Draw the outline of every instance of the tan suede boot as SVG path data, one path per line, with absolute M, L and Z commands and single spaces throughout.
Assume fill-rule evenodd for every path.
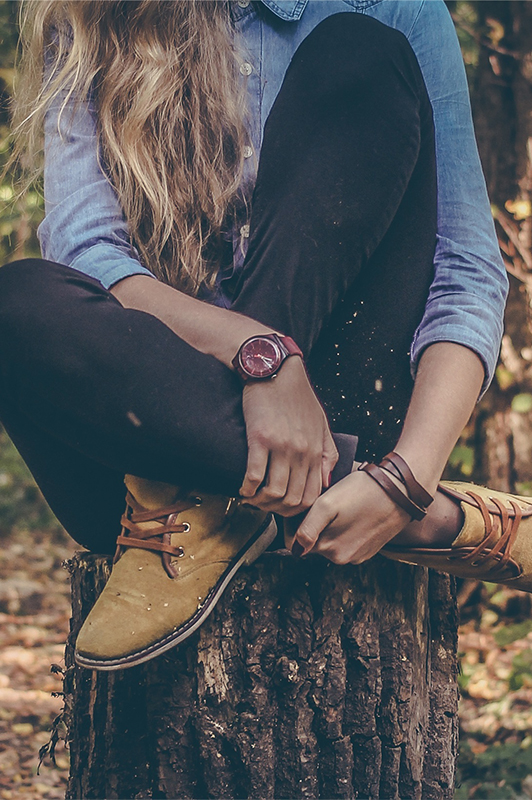
M 234 498 L 212 495 L 184 495 L 176 487 L 126 475 L 127 509 L 122 521 L 123 531 L 119 537 L 115 563 L 109 580 L 81 629 L 77 638 L 75 658 L 78 664 L 92 669 L 109 670 L 123 669 L 147 661 L 177 645 L 197 629 L 213 609 L 230 580 L 241 566 L 252 563 L 276 537 L 276 526 L 271 515 L 243 506 Z
M 412 548 L 387 546 L 379 552 L 390 559 L 429 567 L 461 577 L 500 583 L 532 593 L 532 498 L 497 491 L 469 483 L 455 482 L 441 482 L 438 490 L 460 503 L 465 519 L 462 529 L 449 548 Z

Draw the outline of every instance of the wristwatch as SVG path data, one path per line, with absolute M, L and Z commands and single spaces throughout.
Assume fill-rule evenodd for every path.
M 232 362 L 234 368 L 243 381 L 254 380 L 265 380 L 276 375 L 284 361 L 291 355 L 296 355 L 303 358 L 303 353 L 291 337 L 274 334 L 265 334 L 251 337 L 242 344 Z

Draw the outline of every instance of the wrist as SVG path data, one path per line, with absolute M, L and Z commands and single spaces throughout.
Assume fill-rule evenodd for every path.
M 292 356 L 297 356 L 303 359 L 303 353 L 291 337 L 274 333 L 254 335 L 243 342 L 232 360 L 232 366 L 244 383 L 268 380 L 276 376 L 283 365 Z
M 419 482 L 430 494 L 434 495 L 447 461 L 447 457 L 432 451 L 426 445 L 422 447 L 415 445 L 403 443 L 400 439 L 394 450 L 406 461 L 415 477 Z

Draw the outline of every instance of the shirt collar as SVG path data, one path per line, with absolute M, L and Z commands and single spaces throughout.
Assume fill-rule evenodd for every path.
M 286 21 L 296 21 L 300 19 L 306 6 L 307 6 L 308 0 L 262 0 L 263 4 L 266 6 L 275 14 L 280 18 Z

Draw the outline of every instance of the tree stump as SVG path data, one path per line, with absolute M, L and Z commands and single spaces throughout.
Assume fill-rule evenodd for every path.
M 71 752 L 71 771 L 66 799 L 91 798 L 229 798 L 422 798 L 441 800 L 453 797 L 457 733 L 456 639 L 457 621 L 452 578 L 378 558 L 363 566 L 335 566 L 318 557 L 299 560 L 278 552 L 265 554 L 256 564 L 240 571 L 205 624 L 187 642 L 147 664 L 115 673 L 98 673 L 74 666 L 73 648 L 77 631 L 109 575 L 110 559 L 82 552 L 71 561 L 73 617 L 66 653 L 65 700 Z

